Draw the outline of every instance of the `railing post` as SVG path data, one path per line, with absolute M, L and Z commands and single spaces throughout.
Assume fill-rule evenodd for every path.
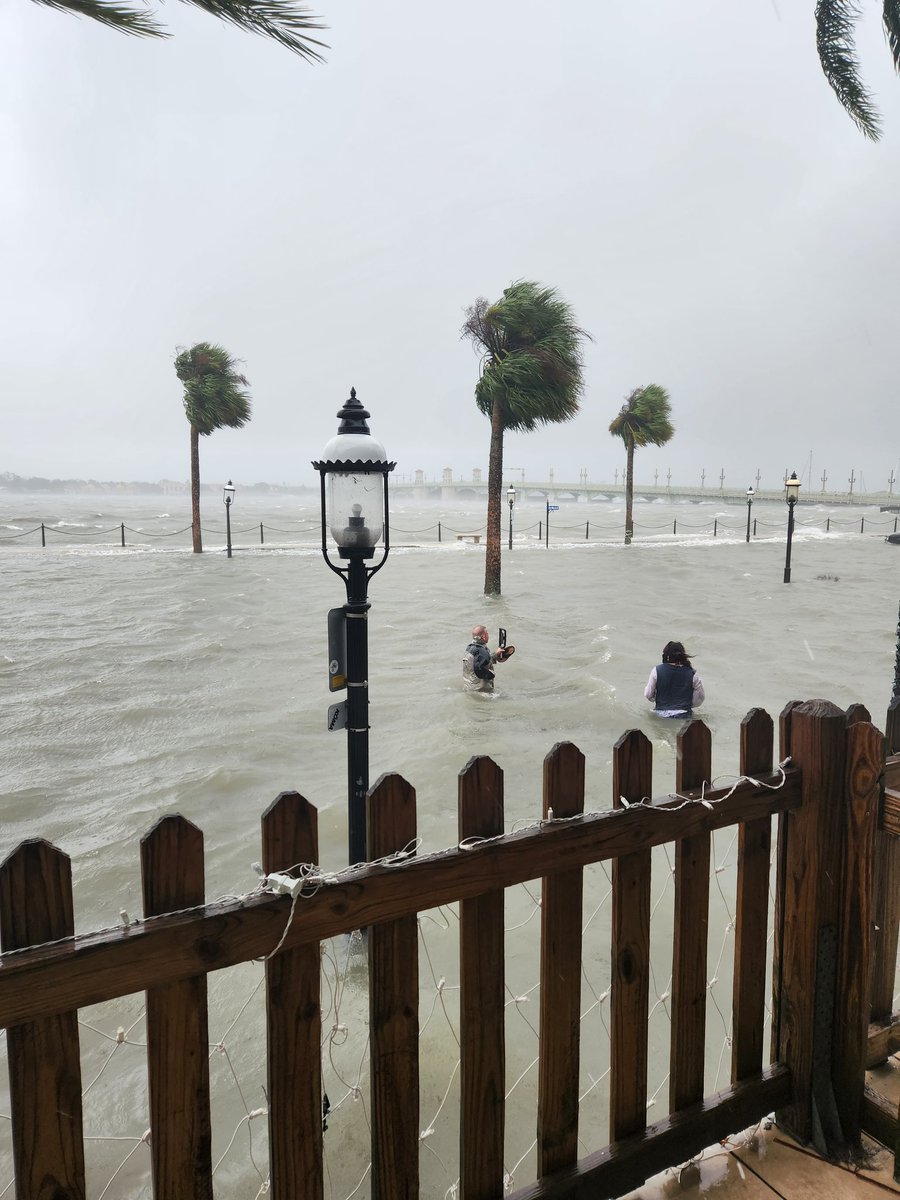
M 419 1195 L 419 1040 L 418 923 L 416 913 L 373 925 L 368 929 L 372 1200 L 415 1200 Z M 416 840 L 415 791 L 398 774 L 382 775 L 367 795 L 368 854 L 372 862 L 402 851 L 413 853 Z
M 45 526 L 43 522 L 41 524 L 41 541 L 42 547 L 46 547 L 45 532 Z
M 714 518 L 714 525 L 713 536 L 717 538 L 717 518 Z
M 260 544 L 263 545 L 264 543 L 264 527 L 262 522 L 260 522 Z
M 673 520 L 673 535 L 676 535 L 677 531 L 677 519 Z
M 793 708 L 790 714 L 791 761 L 802 770 L 802 808 L 787 815 L 782 826 L 783 847 L 782 896 L 777 907 L 781 925 L 776 978 L 778 1028 L 774 1031 L 776 1059 L 790 1068 L 793 1087 L 792 1103 L 777 1112 L 778 1122 L 803 1143 L 814 1143 L 828 1157 L 843 1151 L 845 1140 L 834 1092 L 831 1069 L 838 963 L 842 872 L 845 850 L 844 806 L 846 761 L 845 744 L 846 717 L 844 712 L 825 700 L 811 700 Z
M 503 1158 L 505 1123 L 505 949 L 504 926 L 505 892 L 499 888 L 459 902 L 460 1004 L 460 1121 L 459 1154 L 460 1191 L 461 1197 L 502 1197 L 503 1188 Z M 475 757 L 460 771 L 458 787 L 458 831 L 460 840 L 498 837 L 504 833 L 504 795 L 502 770 L 488 757 Z
M 826 520 L 826 532 L 830 532 L 830 515 Z
M 82 1118 L 82 1083 L 77 1010 L 42 1018 L 9 1028 L 6 1035 L 16 1196 L 24 1198 L 55 1196 L 69 1200 L 83 1200 L 86 1194 Z M 5 952 L 72 936 L 75 932 L 70 858 L 42 839 L 29 839 L 12 852 L 0 866 L 0 941 Z
M 125 545 L 125 531 L 124 522 L 121 522 L 121 545 L 124 549 Z
M 868 1045 L 870 981 L 874 917 L 874 880 L 876 864 L 876 834 L 884 753 L 884 736 L 870 722 L 863 720 L 849 724 L 846 733 L 846 799 L 844 807 L 844 835 L 843 892 L 840 908 L 839 949 L 834 1019 L 835 1042 L 832 1060 L 832 1078 L 844 1137 L 853 1145 L 859 1143 Z
M 146 989 L 146 1011 L 152 1178 L 155 1196 L 191 1196 L 201 1200 L 212 1200 L 211 1134 L 207 976 L 202 974 Z M 152 917 L 203 904 L 205 897 L 202 831 L 178 814 L 161 818 L 142 839 L 140 848 L 144 917 Z
M 442 540 L 441 522 L 439 521 L 437 525 L 438 536 L 438 540 L 439 544 Z
M 612 860 L 612 943 L 610 1027 L 611 1035 L 609 1136 L 613 1142 L 646 1128 L 649 992 L 651 850 L 639 850 Z M 652 795 L 652 747 L 647 737 L 639 730 L 630 730 L 615 743 L 613 754 L 613 802 L 617 809 Z
M 589 521 L 586 521 L 585 534 L 585 540 L 588 540 L 589 536 Z
M 270 1176 L 274 1200 L 303 1196 L 309 1200 L 322 1200 L 324 1186 L 322 1116 L 320 964 L 320 944 L 313 941 L 280 951 L 266 961 L 267 1005 L 267 1066 Z M 265 873 L 288 871 L 298 863 L 318 863 L 317 816 L 315 808 L 296 792 L 282 792 L 262 817 L 262 865 Z

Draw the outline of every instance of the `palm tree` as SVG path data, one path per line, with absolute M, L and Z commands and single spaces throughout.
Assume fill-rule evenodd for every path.
M 327 48 L 324 43 L 310 36 L 309 31 L 326 28 L 305 7 L 290 0 L 185 0 L 193 5 L 242 29 L 272 38 L 309 61 L 323 61 L 315 47 Z M 88 17 L 126 34 L 143 37 L 165 38 L 171 35 L 142 5 L 133 7 L 115 0 L 34 0 L 57 10 Z
M 248 380 L 236 371 L 236 362 L 223 347 L 202 341 L 187 349 L 181 349 L 175 360 L 176 374 L 184 385 L 183 403 L 190 427 L 192 534 L 194 553 L 201 553 L 199 439 L 222 427 L 241 428 L 249 421 L 251 413 L 250 395 L 244 390 L 248 385 Z
M 860 77 L 854 38 L 855 25 L 861 16 L 858 0 L 817 0 L 815 11 L 817 46 L 821 66 L 829 83 L 841 104 L 861 131 L 873 140 L 880 138 L 880 119 L 876 108 Z M 900 71 L 900 0 L 883 0 L 882 21 L 895 69 Z
M 654 384 L 632 390 L 620 411 L 610 424 L 609 431 L 612 435 L 621 437 L 626 447 L 625 495 L 626 501 L 625 532 L 625 543 L 630 545 L 633 535 L 633 464 L 635 447 L 644 447 L 648 445 L 662 446 L 672 438 L 675 431 L 670 419 L 670 403 L 668 394 L 662 386 Z
M 461 334 L 482 351 L 482 373 L 475 390 L 477 408 L 492 421 L 489 460 L 485 587 L 485 595 L 499 595 L 501 574 L 501 524 L 503 437 L 505 430 L 530 431 L 545 423 L 568 421 L 577 414 L 583 387 L 582 340 L 590 336 L 575 323 L 571 308 L 551 289 L 531 281 L 516 281 L 506 288 L 498 301 L 492 304 L 480 297 L 467 311 Z

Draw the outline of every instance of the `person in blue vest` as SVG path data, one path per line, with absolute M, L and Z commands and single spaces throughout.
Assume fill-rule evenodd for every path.
M 661 717 L 691 718 L 693 709 L 701 704 L 705 698 L 704 688 L 699 675 L 694 669 L 682 643 L 669 641 L 663 649 L 661 663 L 652 669 L 644 693 L 646 700 L 655 702 L 655 714 Z

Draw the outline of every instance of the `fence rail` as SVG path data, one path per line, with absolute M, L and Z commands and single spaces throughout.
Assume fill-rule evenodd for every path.
M 584 813 L 584 757 L 572 743 L 557 744 L 544 761 L 542 813 L 532 828 L 505 834 L 503 772 L 488 758 L 473 758 L 458 777 L 459 846 L 419 857 L 414 789 L 398 775 L 382 776 L 367 797 L 371 864 L 329 877 L 318 868 L 317 811 L 298 793 L 282 793 L 262 817 L 263 889 L 235 900 L 204 904 L 203 834 L 180 815 L 162 818 L 141 842 L 144 919 L 116 929 L 75 936 L 71 868 L 67 855 L 39 838 L 22 843 L 0 866 L 0 1026 L 6 1027 L 17 1198 L 44 1196 L 48 1179 L 61 1199 L 86 1195 L 77 1009 L 99 1001 L 146 990 L 153 1188 L 156 1196 L 212 1197 L 206 980 L 210 972 L 262 957 L 267 963 L 269 1178 L 275 1198 L 323 1196 L 320 942 L 337 934 L 367 929 L 372 1197 L 417 1197 L 420 1188 L 418 914 L 448 903 L 459 904 L 460 1092 L 459 1196 L 470 1199 L 504 1195 L 505 1058 L 503 890 L 525 881 L 541 880 L 537 1180 L 514 1193 L 515 1200 L 618 1194 L 772 1111 L 805 1142 L 821 1135 L 831 1150 L 859 1137 L 869 1033 L 873 876 L 884 739 L 858 706 L 846 713 L 823 701 L 790 704 L 780 717 L 781 765 L 774 765 L 774 724 L 766 712 L 752 709 L 741 725 L 739 780 L 727 789 L 711 787 L 711 735 L 701 721 L 690 722 L 678 733 L 676 792 L 652 800 L 652 748 L 644 733 L 632 729 L 613 748 L 613 809 Z M 609 1144 L 578 1160 L 581 937 L 580 909 L 584 868 L 599 861 L 612 863 Z M 731 1086 L 704 1097 L 710 837 L 714 829 L 738 828 Z M 669 1117 L 647 1125 L 651 848 L 670 844 L 675 852 Z M 774 927 L 772 1052 L 763 1062 L 772 817 L 779 819 Z M 827 1035 L 831 1054 L 814 1053 Z
M 0 544 L 31 545 L 39 540 L 42 547 L 83 544 L 133 546 L 177 538 L 184 547 L 190 545 L 190 526 L 154 531 L 144 527 L 138 529 L 121 522 L 107 528 L 92 530 L 43 523 L 11 533 L 0 533 Z M 694 536 L 751 539 L 779 537 L 786 532 L 786 519 L 770 521 L 754 518 L 748 535 L 746 520 L 715 517 L 699 523 L 677 518 L 660 522 L 633 522 L 634 539 Z M 575 523 L 552 520 L 548 517 L 514 528 L 514 542 L 521 544 L 536 541 L 543 544 L 620 540 L 625 532 L 622 521 L 601 522 L 589 519 Z M 289 528 L 261 523 L 231 530 L 232 547 L 236 549 L 268 545 L 318 548 L 321 536 L 321 522 L 309 520 Z M 813 520 L 795 520 L 795 531 L 814 530 L 824 533 L 851 533 L 888 536 L 900 530 L 900 516 L 886 514 L 881 516 L 840 517 L 828 516 Z M 416 544 L 427 545 L 437 543 L 486 538 L 486 527 L 483 523 L 473 528 L 459 528 L 440 519 L 428 525 L 410 529 L 394 524 L 391 529 L 392 535 L 417 539 Z M 204 535 L 226 542 L 226 528 L 201 526 Z M 500 540 L 505 544 L 508 536 L 504 533 Z

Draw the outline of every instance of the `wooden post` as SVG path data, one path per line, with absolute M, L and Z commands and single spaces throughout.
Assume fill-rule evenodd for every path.
M 848 726 L 846 735 L 847 749 L 843 882 L 834 1022 L 835 1036 L 832 1071 L 836 1099 L 844 1137 L 854 1145 L 859 1141 L 868 1043 L 870 972 L 873 920 L 873 895 L 875 856 L 875 836 L 880 800 L 880 779 L 883 768 L 884 738 L 870 722 L 856 722 Z
M 82 1087 L 77 1010 L 8 1028 L 7 1040 L 13 1155 L 17 1200 L 85 1200 L 85 1179 L 81 1092 Z M 4 952 L 74 936 L 74 920 L 70 858 L 44 840 L 31 839 L 21 844 L 0 866 L 0 940 Z
M 674 848 L 674 884 L 675 888 L 672 984 L 669 1105 L 671 1113 L 701 1101 L 704 1095 L 707 985 L 708 925 L 711 839 L 707 832 L 676 841 Z M 676 789 L 678 793 L 701 786 L 711 780 L 711 733 L 701 720 L 694 720 L 684 727 L 677 737 Z
M 202 1200 L 212 1200 L 211 1131 L 209 1075 L 209 1046 L 206 974 L 147 988 L 146 1018 L 151 1139 L 150 1143 L 154 1196 L 190 1196 Z M 203 832 L 180 815 L 161 818 L 140 842 L 144 916 L 150 917 L 204 904 Z
M 871 996 L 872 1004 L 871 1019 L 875 1022 L 889 1022 L 892 1017 L 894 986 L 900 930 L 900 840 L 880 830 L 876 833 L 875 924 L 877 932 L 875 936 Z M 893 688 L 885 719 L 885 754 L 890 755 L 900 752 L 900 617 L 898 619 Z
M 321 1071 L 320 945 L 315 941 L 281 951 L 266 961 L 269 1155 L 272 1196 L 276 1200 L 302 1196 L 311 1200 L 322 1200 L 324 1185 L 323 1160 L 323 1103 Z M 266 873 L 288 871 L 299 863 L 318 863 L 317 811 L 297 792 L 282 792 L 262 816 L 262 867 Z M 285 922 L 292 910 L 290 901 L 284 900 Z
M 416 913 L 372 925 L 368 932 L 369 977 L 372 1200 L 417 1200 L 419 1193 L 419 1116 L 418 925 Z M 368 849 L 371 862 L 400 851 L 413 852 L 416 835 L 415 791 L 399 774 L 382 775 L 367 796 Z
M 775 1057 L 790 1068 L 794 1091 L 792 1103 L 777 1113 L 779 1122 L 804 1144 L 815 1140 L 817 1148 L 826 1155 L 842 1152 L 844 1141 L 832 1086 L 831 1063 L 843 857 L 843 798 L 845 779 L 845 713 L 829 702 L 811 699 L 790 712 L 791 758 L 802 771 L 802 806 L 784 821 L 785 859 L 781 918 L 779 1025 Z
M 505 988 L 504 888 L 500 887 L 459 903 L 460 1003 L 460 1088 L 461 1098 L 459 1151 L 460 1195 L 465 1200 L 503 1200 L 503 1158 L 505 1114 Z M 458 829 L 460 841 L 501 836 L 504 831 L 504 798 L 502 770 L 488 757 L 472 758 L 460 773 L 458 787 Z
M 541 921 L 540 1020 L 537 1135 L 539 1179 L 577 1162 L 580 1039 L 580 1013 L 583 905 L 583 868 L 573 868 L 545 876 L 542 882 Z M 581 815 L 584 810 L 585 759 L 579 749 L 571 743 L 558 743 L 544 759 L 543 790 L 543 817 L 566 818 Z
M 762 1070 L 767 952 L 767 927 L 771 842 L 771 816 L 741 823 L 739 830 L 734 965 L 732 999 L 733 1016 L 732 1083 L 757 1075 Z M 752 776 L 769 773 L 772 769 L 774 734 L 773 719 L 762 709 L 752 709 L 742 721 L 740 735 L 740 774 Z
M 642 850 L 614 859 L 612 868 L 611 1058 L 610 1087 L 610 1140 L 615 1141 L 645 1129 L 646 1123 L 648 1044 L 651 851 Z M 646 736 L 640 730 L 630 730 L 615 743 L 613 762 L 613 803 L 615 808 L 623 807 L 623 801 L 632 804 L 652 795 L 652 747 Z

